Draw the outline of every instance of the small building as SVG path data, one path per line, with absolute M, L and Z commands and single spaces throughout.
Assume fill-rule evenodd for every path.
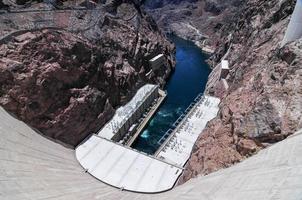
M 164 66 L 164 55 L 162 54 L 160 54 L 150 60 L 149 61 L 149 65 L 152 69 L 153 71 L 159 69 L 163 64 Z
M 229 66 L 229 62 L 226 60 L 222 60 L 221 64 L 221 68 L 220 79 L 226 79 L 227 75 L 229 74 L 229 69 L 230 71 Z

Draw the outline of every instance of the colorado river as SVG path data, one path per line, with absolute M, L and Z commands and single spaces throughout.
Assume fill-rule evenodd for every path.
M 132 146 L 135 149 L 150 154 L 154 154 L 161 144 L 157 143 L 170 127 L 171 128 L 176 119 L 181 115 L 199 93 L 203 93 L 206 85 L 210 69 L 205 61 L 206 57 L 197 46 L 190 42 L 174 36 L 170 37 L 176 46 L 176 60 L 177 62 L 175 71 L 172 75 L 166 86 L 165 90 L 167 90 L 168 95 L 166 100 L 152 119 L 145 130 L 140 135 Z

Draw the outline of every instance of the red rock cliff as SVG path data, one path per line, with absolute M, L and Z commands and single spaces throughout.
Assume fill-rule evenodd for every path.
M 42 134 L 61 142 L 74 146 L 80 142 L 88 135 L 100 129 L 113 115 L 116 108 L 127 102 L 139 87 L 148 82 L 163 85 L 172 70 L 174 62 L 174 46 L 161 33 L 152 19 L 142 12 L 137 10 L 133 4 L 129 3 L 117 6 L 115 14 L 101 13 L 103 10 L 88 16 L 89 12 L 74 12 L 75 16 L 67 12 L 63 13 L 57 13 L 53 11 L 52 16 L 56 16 L 56 29 L 44 27 L 31 30 L 18 32 L 30 20 L 34 21 L 38 14 L 24 13 L 20 15 L 16 14 L 11 17 L 14 21 L 8 21 L 5 15 L 0 16 L 1 32 L 6 33 L 10 30 L 17 31 L 1 40 L 0 53 L 0 105 L 26 123 L 39 130 Z M 166 60 L 166 65 L 146 76 L 149 71 L 148 60 L 160 53 L 164 53 Z M 66 23 L 70 19 L 70 15 L 80 22 L 71 29 L 61 28 L 59 23 Z M 91 25 L 91 18 L 97 22 Z M 21 21 L 26 17 L 27 22 Z
M 301 120 L 301 104 L 302 94 L 301 87 L 302 81 L 301 76 L 302 40 L 295 41 L 281 48 L 280 44 L 282 40 L 295 4 L 293 0 L 280 1 L 276 0 L 251 0 L 246 2 L 239 12 L 235 14 L 229 22 L 224 24 L 218 33 L 221 38 L 218 42 L 216 52 L 211 59 L 215 65 L 219 63 L 223 55 L 230 63 L 230 73 L 226 80 L 230 86 L 228 90 L 223 89 L 217 79 L 215 72 L 219 70 L 220 66 L 216 66 L 210 76 L 207 92 L 222 99 L 219 115 L 209 123 L 206 129 L 199 137 L 180 183 L 200 174 L 204 175 L 223 168 L 228 167 L 254 154 L 261 149 L 284 139 L 302 127 Z

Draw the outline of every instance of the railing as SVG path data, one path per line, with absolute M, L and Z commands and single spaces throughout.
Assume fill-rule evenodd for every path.
M 199 94 L 187 108 L 181 116 L 174 122 L 172 126 L 174 128 L 170 128 L 160 139 L 157 143 L 158 143 L 158 145 L 162 146 L 162 145 L 169 137 L 174 131 L 184 120 L 187 116 L 198 103 L 203 101 L 204 100 L 204 96 L 203 94 Z
M 170 135 L 173 131 L 173 129 L 169 129 L 161 138 L 157 143 L 161 145 L 162 143 L 166 141 L 166 140 Z

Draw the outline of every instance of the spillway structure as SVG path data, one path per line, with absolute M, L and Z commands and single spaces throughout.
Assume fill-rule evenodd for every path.
M 281 46 L 283 46 L 288 43 L 296 40 L 301 38 L 302 36 L 302 0 L 297 0 L 296 5 L 289 24 L 287 29 L 283 40 L 281 44 Z

